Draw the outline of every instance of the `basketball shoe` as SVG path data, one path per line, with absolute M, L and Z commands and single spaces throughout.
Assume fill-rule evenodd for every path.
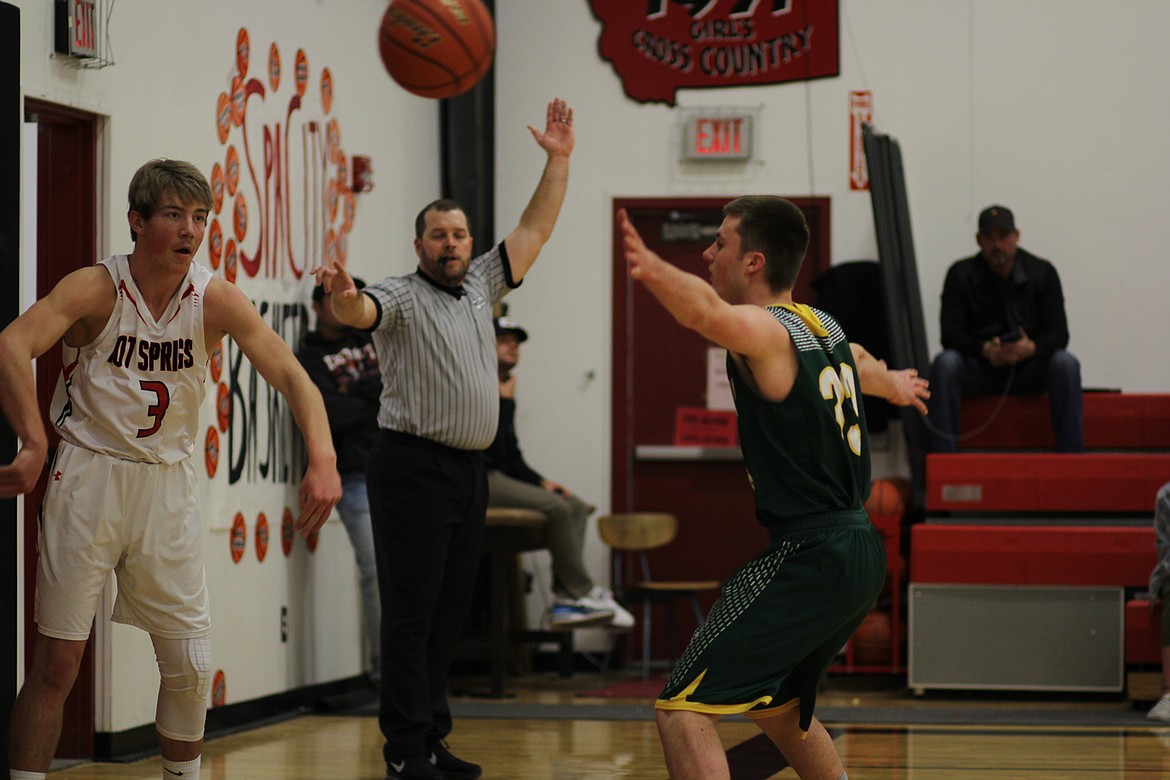
M 475 780 L 481 776 L 483 770 L 479 765 L 466 761 L 455 756 L 451 753 L 445 741 L 441 740 L 430 746 L 430 762 L 445 780 Z
M 616 629 L 625 629 L 632 628 L 635 623 L 635 617 L 615 599 L 612 591 L 605 589 L 600 586 L 595 586 L 586 596 L 576 600 L 578 604 L 601 611 L 611 611 L 613 616 L 609 625 Z
M 1170 722 L 1170 693 L 1165 693 L 1159 700 L 1149 711 L 1146 717 L 1151 720 Z

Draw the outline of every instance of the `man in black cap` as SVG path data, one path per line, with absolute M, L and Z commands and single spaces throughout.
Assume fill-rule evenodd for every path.
M 494 318 L 500 387 L 499 423 L 495 439 L 485 453 L 488 482 L 488 506 L 517 507 L 539 510 L 547 519 L 547 533 L 552 572 L 552 588 L 555 600 L 548 618 L 553 629 L 567 629 L 601 625 L 627 630 L 634 625 L 634 616 L 616 601 L 612 592 L 594 583 L 584 564 L 583 549 L 588 517 L 595 509 L 560 484 L 545 478 L 527 464 L 522 455 L 515 429 L 515 376 L 512 372 L 519 360 L 519 345 L 528 339 L 527 332 L 507 316 Z
M 981 251 L 972 257 L 956 261 L 947 273 L 942 294 L 940 315 L 942 351 L 935 359 L 930 371 L 932 443 L 936 452 L 955 452 L 963 438 L 960 428 L 961 397 L 1004 394 L 1029 395 L 1048 394 L 1057 452 L 1083 452 L 1082 391 L 1079 361 L 1067 350 L 1069 334 L 1060 279 L 1053 264 L 1018 247 L 1019 235 L 1012 212 L 1002 205 L 992 205 L 980 212 L 976 239 Z

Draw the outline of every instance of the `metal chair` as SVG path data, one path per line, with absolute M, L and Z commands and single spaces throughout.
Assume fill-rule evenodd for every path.
M 673 667 L 675 648 L 675 601 L 684 597 L 691 605 L 697 625 L 702 625 L 704 618 L 697 594 L 706 591 L 718 590 L 720 584 L 717 580 L 672 581 L 654 580 L 650 572 L 647 551 L 665 546 L 675 539 L 678 529 L 678 521 L 675 515 L 669 513 L 634 512 L 612 514 L 600 517 L 598 521 L 600 535 L 604 542 L 621 555 L 637 555 L 641 579 L 622 584 L 620 562 L 615 562 L 614 588 L 627 599 L 640 601 L 642 608 L 642 680 L 649 679 L 652 604 L 663 603 L 668 605 L 668 633 L 670 641 L 670 662 Z

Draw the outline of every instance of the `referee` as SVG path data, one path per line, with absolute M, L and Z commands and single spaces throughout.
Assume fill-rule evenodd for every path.
M 518 224 L 500 244 L 474 259 L 467 217 L 456 201 L 441 199 L 426 205 L 416 218 L 414 247 L 420 263 L 415 274 L 383 279 L 359 292 L 347 272 L 335 263 L 315 271 L 340 321 L 372 332 L 384 381 L 377 423 L 382 431 L 366 465 L 382 610 L 382 664 L 379 722 L 386 741 L 383 749 L 388 779 L 479 778 L 481 767 L 453 756 L 445 743 L 453 725 L 446 695 L 453 647 L 461 635 L 473 593 L 482 544 L 487 495 L 483 450 L 491 444 L 497 428 L 499 398 L 492 307 L 522 280 L 552 232 L 566 192 L 570 157 L 575 141 L 571 107 L 556 98 L 548 104 L 544 133 L 527 126 L 548 157 L 542 176 Z

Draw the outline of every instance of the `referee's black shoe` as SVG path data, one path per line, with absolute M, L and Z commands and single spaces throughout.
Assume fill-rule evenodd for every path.
M 411 756 L 397 761 L 391 760 L 387 762 L 387 769 L 386 780 L 445 780 L 445 776 L 439 772 L 431 759 L 425 756 Z
M 451 753 L 445 741 L 440 740 L 430 745 L 430 761 L 445 780 L 475 780 L 481 777 L 482 769 L 479 765 L 460 759 Z

